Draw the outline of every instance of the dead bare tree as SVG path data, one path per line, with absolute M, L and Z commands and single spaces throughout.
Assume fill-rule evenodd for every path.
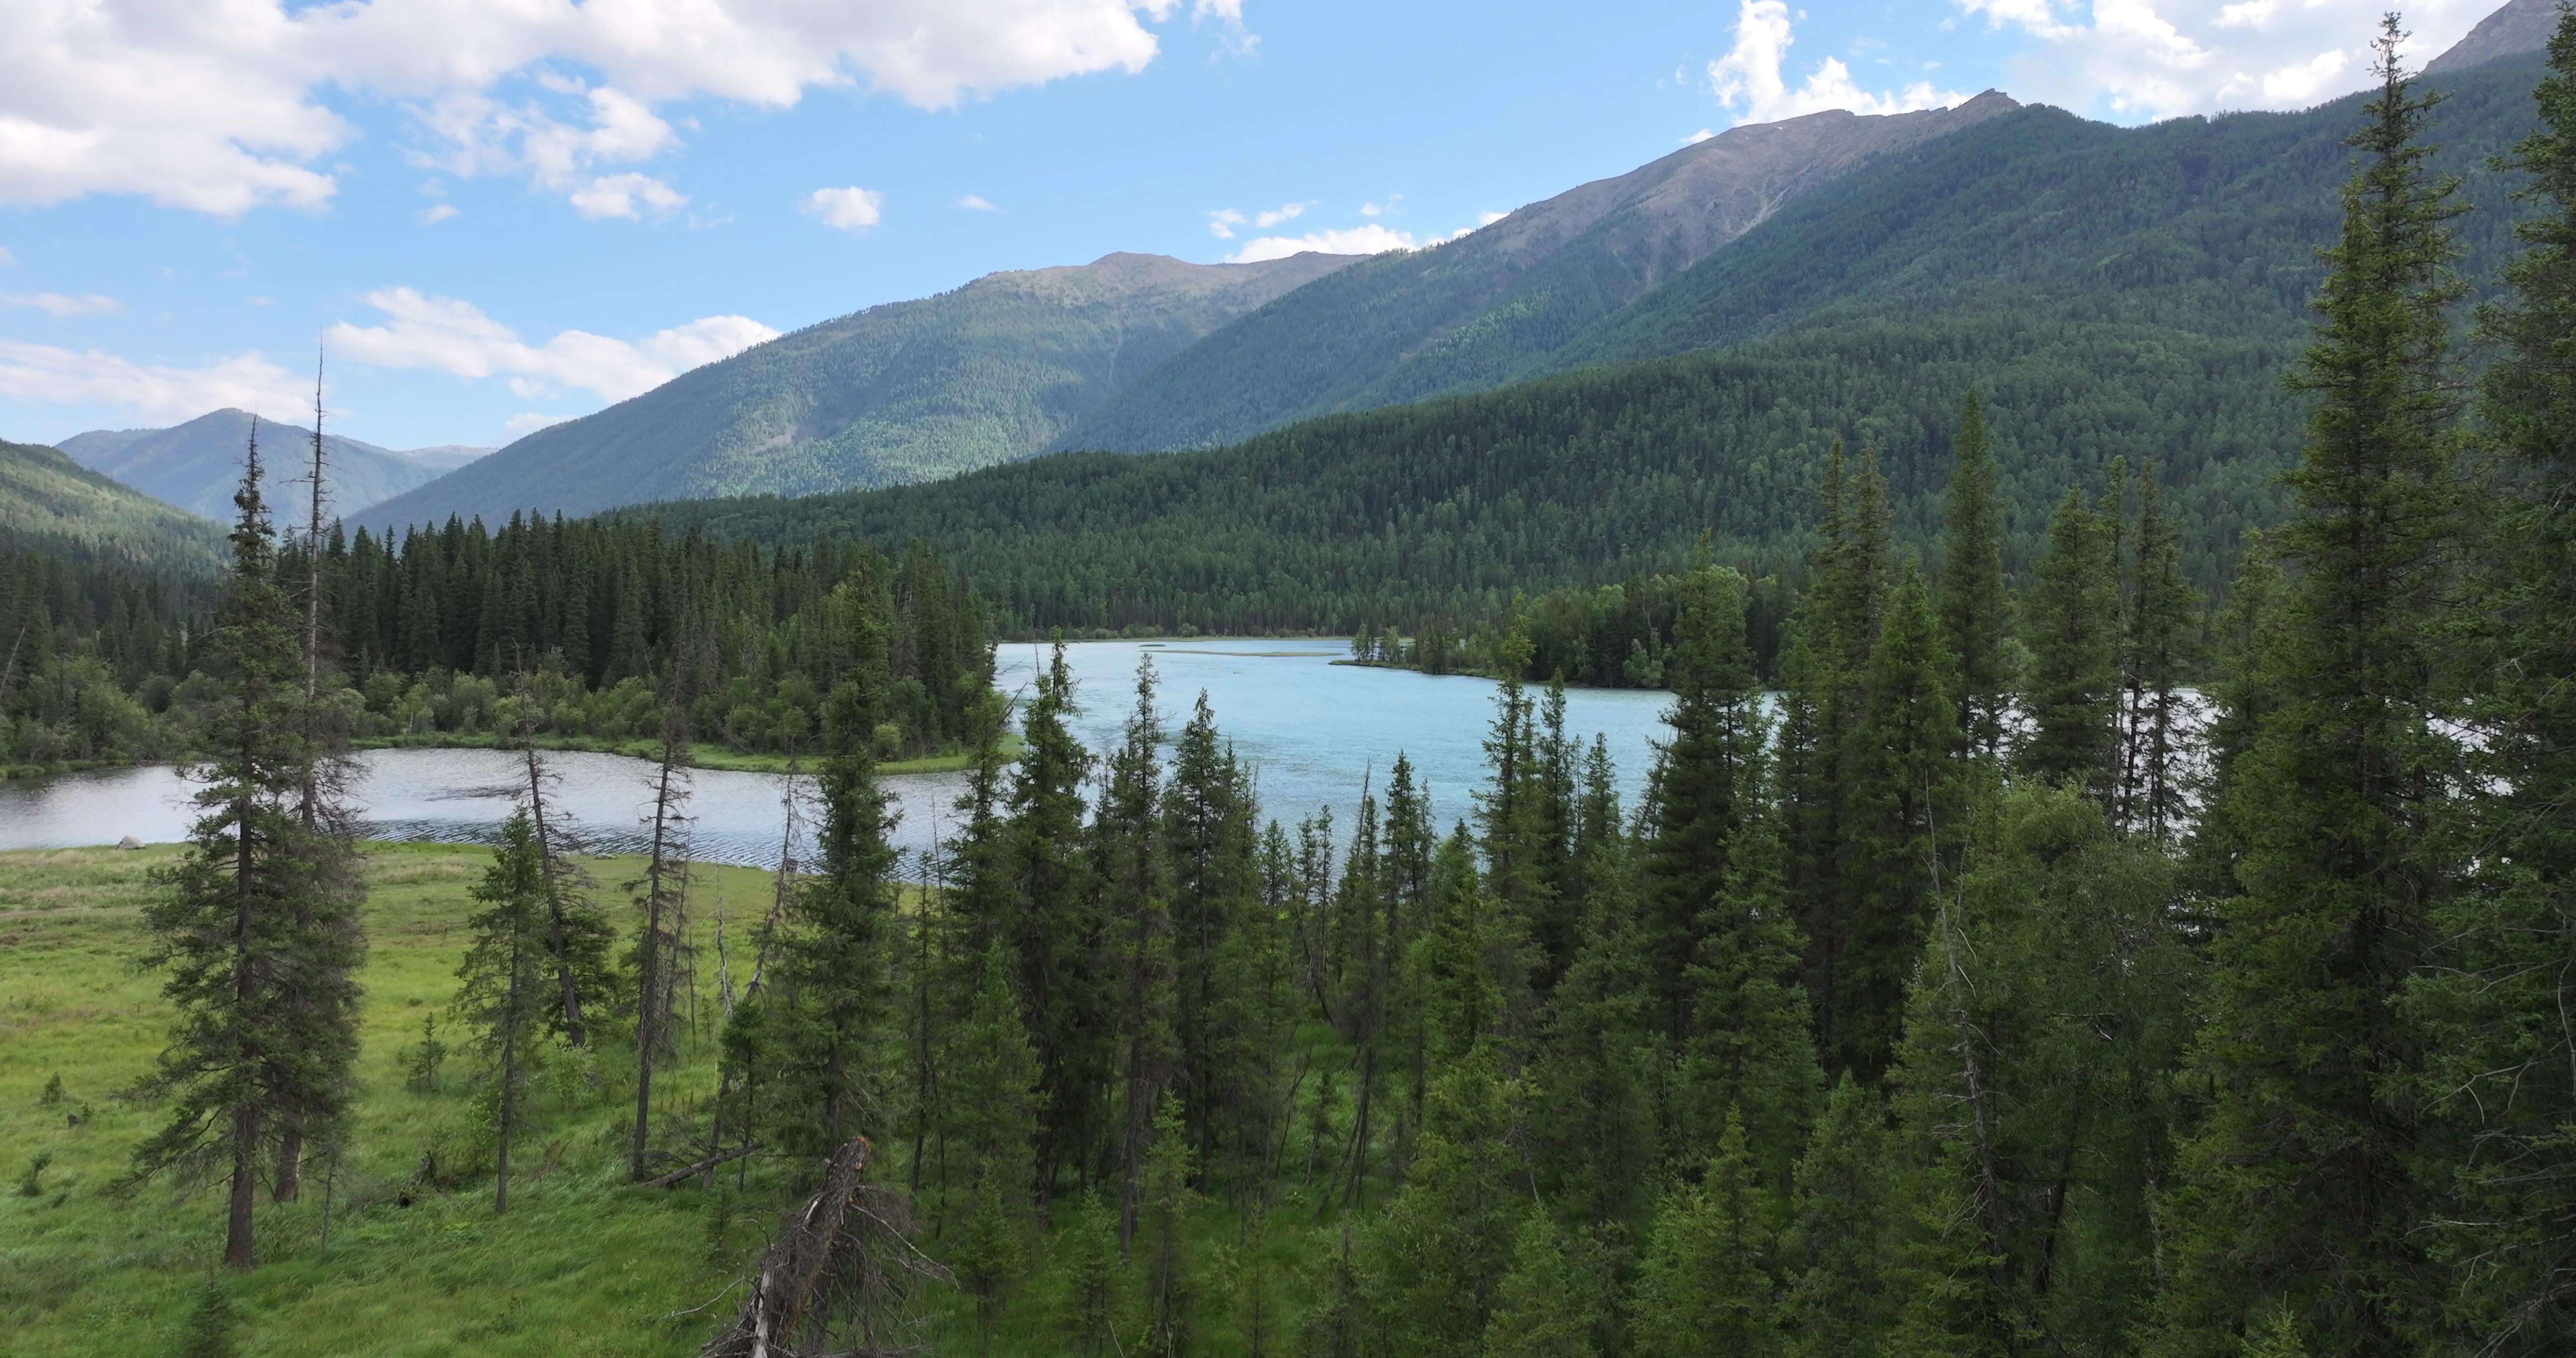
M 784 1218 L 781 1231 L 763 1252 L 750 1291 L 734 1321 L 701 1349 L 701 1358 L 888 1358 L 925 1351 L 918 1295 L 925 1282 L 950 1282 L 949 1273 L 911 1246 L 909 1202 L 903 1194 L 865 1182 L 872 1147 L 865 1137 L 854 1137 L 828 1159 L 820 1190 Z

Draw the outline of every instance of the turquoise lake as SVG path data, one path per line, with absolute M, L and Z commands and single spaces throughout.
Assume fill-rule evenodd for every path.
M 1337 831 L 1348 826 L 1365 780 L 1379 785 L 1400 751 L 1413 761 L 1442 825 L 1470 814 L 1497 686 L 1487 680 L 1335 665 L 1349 650 L 1339 641 L 1171 641 L 1068 644 L 1080 709 L 1073 728 L 1096 753 L 1114 748 L 1133 705 L 1137 665 L 1150 655 L 1161 683 L 1157 704 L 1168 736 L 1185 723 L 1200 691 L 1206 691 L 1221 731 L 1256 772 L 1264 818 L 1292 821 L 1330 807 Z M 169 766 L 0 783 L 0 849 L 173 841 L 186 834 L 190 786 Z M 491 789 L 513 781 L 514 755 L 488 750 L 365 751 L 356 791 L 370 838 L 479 842 L 508 814 L 511 803 Z M 698 770 L 692 777 L 693 853 L 704 860 L 768 866 L 779 858 L 785 779 L 778 775 Z M 595 852 L 623 851 L 638 846 L 650 764 L 610 755 L 560 753 L 547 756 L 560 781 L 556 800 Z M 1575 690 L 1568 694 L 1568 730 L 1588 743 L 1595 733 L 1607 740 L 1630 808 L 1645 778 L 1670 697 L 1662 692 Z M 914 860 L 952 828 L 962 776 L 945 774 L 888 778 L 903 810 L 897 839 Z M 1045 648 L 1019 644 L 1000 649 L 997 683 L 1023 700 Z

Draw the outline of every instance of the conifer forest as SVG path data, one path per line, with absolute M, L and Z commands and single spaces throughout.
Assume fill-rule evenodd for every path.
M 2543 1358 L 2576 1350 L 2576 14 L 2562 8 L 2535 91 L 2491 274 L 2463 270 L 2468 199 L 2434 154 L 2440 95 L 2407 73 L 2388 20 L 2295 365 L 2296 455 L 2240 537 L 2213 542 L 2207 497 L 2154 455 L 2000 466 L 1997 397 L 1970 380 L 1942 393 L 1944 466 L 1895 470 L 1857 436 L 1796 471 L 1795 530 L 1730 538 L 1497 593 L 1468 578 L 1323 572 L 1296 630 L 1350 635 L 1352 662 L 1489 678 L 1483 777 L 1442 820 L 1413 761 L 1378 766 L 1350 818 L 1268 800 L 1219 709 L 1142 663 L 1125 692 L 1076 691 L 1063 632 L 1139 618 L 1237 623 L 1184 561 L 1125 580 L 1138 608 L 1089 612 L 1025 588 L 1049 560 L 987 569 L 1011 539 L 750 531 L 718 511 L 344 530 L 312 502 L 271 502 L 272 461 L 322 456 L 322 442 L 251 443 L 221 550 L 0 545 L 0 763 L 57 769 L 178 760 L 194 770 L 193 830 L 138 878 L 138 945 L 93 947 L 154 997 L 141 1076 L 119 1085 L 66 1063 L 42 1095 L 46 1137 L 122 1117 L 115 1168 L 50 1199 L 104 1242 L 195 1203 L 185 1295 L 148 1339 L 189 1355 L 312 1352 L 259 1317 L 362 1277 L 431 1299 L 473 1292 L 396 1232 L 497 1252 L 518 1287 L 563 1250 L 665 1249 L 675 1264 L 612 1321 L 483 1301 L 466 1352 L 1316 1358 Z M 367 841 L 350 788 L 358 750 L 405 741 L 507 750 L 513 812 L 488 843 L 396 852 Z M 774 865 L 720 870 L 692 858 L 692 769 L 730 754 L 790 768 Z M 564 829 L 559 751 L 589 741 L 650 755 L 645 848 L 610 861 Z M 78 1281 L 30 1243 L 62 1172 L 31 1142 L 14 1217 L 0 1217 L 0 1313 L 38 1336 Z M 1639 794 L 1567 711 L 1568 686 L 1665 690 L 1670 704 Z M 898 853 L 890 767 L 945 756 L 958 788 L 930 854 Z M 1053 642 L 1025 689 L 995 682 L 1002 636 Z M 434 997 L 367 1017 L 390 954 Z M 386 915 L 387 882 L 452 896 L 453 916 Z M 1125 711 L 1117 741 L 1087 748 L 1074 713 Z

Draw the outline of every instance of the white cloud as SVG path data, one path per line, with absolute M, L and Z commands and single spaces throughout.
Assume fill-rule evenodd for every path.
M 111 407 L 144 421 L 178 422 L 223 407 L 273 411 L 297 409 L 310 400 L 300 378 L 252 351 L 192 367 L 139 364 L 111 354 L 0 340 L 0 397 L 31 403 Z
M 1236 235 L 1236 228 L 1249 225 L 1255 229 L 1265 230 L 1302 216 L 1313 204 L 1309 202 L 1294 202 L 1248 214 L 1232 208 L 1208 212 L 1208 228 L 1211 234 L 1220 239 L 1233 239 Z M 1363 215 L 1376 216 L 1374 206 L 1363 209 Z
M 1144 69 L 1160 51 L 1149 24 L 1171 20 L 1180 0 L 881 0 L 842 4 L 764 0 L 370 0 L 312 4 L 270 0 L 0 0 L 0 202 L 43 205 L 94 193 L 136 194 L 165 205 L 230 216 L 261 206 L 324 207 L 338 187 L 332 173 L 314 165 L 355 131 L 323 101 L 323 90 L 395 101 L 412 110 L 448 159 L 480 172 L 524 168 L 541 187 L 568 194 L 584 187 L 594 163 L 643 161 L 676 138 L 654 108 L 674 101 L 708 97 L 766 108 L 793 106 L 809 88 L 863 85 L 927 110 L 1075 75 Z M 1240 27 L 1240 0 L 1197 0 L 1191 15 Z M 597 73 L 597 87 L 563 77 L 552 62 Z M 500 99 L 505 86 L 528 97 Z
M 2240 109 L 2306 107 L 2360 88 L 2368 82 L 2368 44 L 2376 32 L 2376 10 L 2318 0 L 1953 0 L 1964 13 L 1984 16 L 1990 29 L 2016 29 L 2033 41 L 2005 64 L 2015 94 L 2133 120 Z M 2417 67 L 2452 44 L 2494 7 L 2495 0 L 2417 0 L 2402 15 L 2411 34 L 2403 59 Z
M 527 345 L 510 329 L 462 300 L 426 295 L 405 286 L 371 292 L 365 300 L 389 318 L 385 325 L 361 327 L 342 322 L 325 332 L 330 352 L 378 367 L 436 370 L 467 378 L 509 377 L 513 391 L 530 400 L 549 391 L 551 383 L 586 390 L 613 402 L 642 393 L 689 369 L 724 358 L 780 333 L 741 315 L 708 317 L 631 342 L 574 330 L 563 331 L 540 346 Z
M 1716 134 L 1710 129 L 1702 128 L 1680 139 L 1681 145 L 1694 145 L 1712 139 Z
M 802 210 L 835 229 L 856 232 L 878 224 L 881 220 L 884 196 L 881 192 L 854 187 L 816 189 L 808 197 Z
M 1741 0 L 1733 47 L 1726 56 L 1709 62 L 1707 73 L 1712 91 L 1722 105 L 1739 111 L 1738 124 L 1770 122 L 1831 109 L 1846 109 L 1859 114 L 1883 114 L 1956 104 L 1967 96 L 1953 92 L 1937 91 L 1927 82 L 1919 82 L 1894 91 L 1872 93 L 1859 87 L 1842 61 L 1829 56 L 1813 69 L 1802 84 L 1790 88 L 1782 70 L 1794 38 L 1790 12 L 1784 0 Z M 2007 3 L 2030 3 L 2036 0 L 2003 0 Z
M 583 217 L 594 220 L 607 218 L 638 219 L 644 210 L 660 214 L 686 204 L 687 198 L 656 178 L 639 173 L 630 172 L 616 175 L 596 177 L 572 189 L 568 196 L 570 203 Z
M 0 266 L 14 266 L 16 262 L 13 254 L 4 247 L 0 247 Z
M 1243 263 L 1278 259 L 1309 251 L 1331 254 L 1373 254 L 1393 250 L 1419 249 L 1419 242 L 1410 233 L 1396 232 L 1374 221 L 1354 228 L 1317 230 L 1297 237 L 1271 236 L 1255 238 L 1227 257 L 1228 262 Z
M 1303 215 L 1311 204 L 1305 203 L 1289 203 L 1276 208 L 1261 211 L 1254 214 L 1253 223 L 1256 228 L 1265 230 Z
M 512 442 L 540 429 L 565 422 L 577 417 L 561 415 L 551 415 L 534 412 L 524 412 L 512 416 L 504 422 L 505 443 Z
M 434 205 L 422 211 L 418 216 L 422 226 L 430 226 L 461 214 L 458 209 L 451 205 L 442 203 Z
M 1234 208 L 1211 211 L 1208 215 L 1208 228 L 1211 234 L 1220 239 L 1232 239 L 1235 235 L 1234 227 L 1244 224 L 1248 220 L 1244 214 Z
M 963 209 L 986 212 L 996 212 L 1001 211 L 996 205 L 978 195 L 968 194 L 955 199 L 955 206 Z
M 1479 213 L 1477 227 L 1480 228 L 1503 220 L 1509 214 L 1488 210 Z
M 123 304 L 114 298 L 99 294 L 70 295 L 58 293 L 0 293 L 0 306 L 23 307 L 42 310 L 57 318 L 90 313 L 115 313 L 123 310 Z

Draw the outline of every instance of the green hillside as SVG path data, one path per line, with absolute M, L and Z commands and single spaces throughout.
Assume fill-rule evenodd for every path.
M 51 556 L 124 563 L 191 574 L 209 572 L 219 563 L 224 532 L 215 525 L 82 467 L 53 447 L 0 442 L 0 547 Z
M 1975 318 L 2046 316 L 2072 324 L 2133 323 L 2222 340 L 2291 342 L 2303 333 L 2319 270 L 2313 250 L 2331 241 L 2359 95 L 2299 113 L 2190 118 L 2126 129 L 2007 101 L 1952 134 L 1898 147 L 1782 206 L 1744 236 L 1653 287 L 1616 293 L 1617 271 L 1572 249 L 1472 319 L 1431 313 L 1411 275 L 1434 276 L 1471 243 L 1373 263 L 1286 297 L 1203 342 L 1125 392 L 1063 441 L 1070 446 L 1136 451 L 1210 445 L 1320 414 L 1473 391 L 1583 366 L 1723 347 L 1761 336 L 1878 324 L 1976 324 Z M 2517 58 L 2447 74 L 2438 83 L 2453 96 L 2435 115 L 2443 165 L 2470 178 L 2470 198 L 2484 208 L 2502 207 L 2505 187 L 2483 165 L 2529 129 L 2536 58 Z M 2480 211 L 2463 224 L 2468 270 L 2481 277 L 2502 254 L 2503 216 Z M 1439 338 L 1398 346 L 1373 338 L 1410 325 L 1419 334 L 1446 325 Z M 1396 314 L 1359 326 L 1343 313 L 1371 308 Z M 1329 382 L 1307 375 L 1315 363 L 1335 365 Z
M 766 492 L 792 494 L 913 482 L 985 466 L 1034 453 L 1114 391 L 1226 321 L 1351 261 L 1351 257 L 1308 254 L 1258 264 L 1206 266 L 1150 255 L 1114 254 L 1090 265 L 992 274 L 937 297 L 880 306 L 781 337 L 588 417 L 541 430 L 436 483 L 355 516 L 373 526 L 442 521 L 452 513 L 498 521 L 525 507 L 584 514 L 636 500 Z
M 1803 554 L 1819 470 L 1836 438 L 1878 449 L 1892 483 L 1899 540 L 1927 545 L 1937 525 L 1956 411 L 1971 386 L 1984 393 L 2004 476 L 2009 566 L 2025 567 L 2065 486 L 2097 476 L 2113 457 L 2160 460 L 2187 526 L 2187 568 L 2207 587 L 2221 583 L 2243 529 L 2274 520 L 2282 502 L 2271 480 L 2295 450 L 2300 408 L 2277 389 L 2283 344 L 2202 338 L 2139 323 L 1999 316 L 1927 324 L 1855 323 L 1703 355 L 1573 374 L 1473 396 L 1300 424 L 1228 449 L 1155 455 L 1061 454 L 924 486 L 811 498 L 680 502 L 623 511 L 677 528 L 781 544 L 840 534 L 890 544 L 924 538 L 1024 626 L 1194 625 L 1204 629 L 1346 628 L 1392 619 L 1483 617 L 1518 590 L 1608 580 L 1685 563 L 1706 531 L 1722 560 L 1769 571 Z
M 1941 139 L 2019 107 L 1991 91 L 1955 109 L 1866 117 L 1839 110 L 1733 129 L 1617 177 L 1579 186 L 1434 250 L 1384 255 L 1291 293 L 1209 336 L 1108 402 L 1057 441 L 1057 447 L 1149 451 L 1227 443 L 1300 419 L 1500 384 L 1606 315 L 1763 224 L 1779 207 L 1847 177 L 1875 173 L 1874 157 Z
M 211 520 L 228 519 L 253 416 L 229 407 L 170 428 L 89 432 L 64 440 L 59 447 L 74 461 L 155 498 Z M 460 464 L 454 451 L 441 449 L 422 459 L 337 435 L 326 435 L 331 506 L 344 516 L 431 481 Z M 312 430 L 262 419 L 258 429 L 271 466 L 265 490 L 272 505 L 301 504 L 305 493 L 295 479 L 307 470 Z

